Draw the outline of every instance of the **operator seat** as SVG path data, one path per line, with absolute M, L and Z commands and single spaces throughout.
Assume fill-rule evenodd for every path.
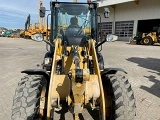
M 67 42 L 67 46 L 75 45 L 84 46 L 85 42 L 85 36 L 83 32 L 81 27 L 78 25 L 78 21 L 76 17 L 72 17 L 70 21 L 71 25 L 68 25 L 70 26 L 66 29 L 65 36 L 65 41 Z

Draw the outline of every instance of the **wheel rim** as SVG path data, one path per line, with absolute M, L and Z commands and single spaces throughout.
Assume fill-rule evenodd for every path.
M 148 44 L 149 43 L 149 39 L 147 38 L 145 38 L 144 41 L 145 44 Z

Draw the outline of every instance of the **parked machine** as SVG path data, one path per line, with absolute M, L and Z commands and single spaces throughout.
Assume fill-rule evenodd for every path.
M 0 32 L 0 37 L 5 37 L 5 32 L 6 31 L 2 30 Z
M 32 32 L 32 30 L 30 22 L 30 13 L 27 17 L 27 19 L 25 23 L 25 30 L 23 35 L 22 33 L 22 37 L 27 38 L 31 38 Z
M 125 76 L 119 73 L 121 72 L 124 74 L 126 73 L 123 69 L 119 68 L 104 68 L 104 63 L 102 55 L 98 49 L 101 45 L 107 41 L 111 41 L 115 40 L 113 35 L 107 35 L 106 40 L 102 41 L 99 41 L 98 36 L 98 23 L 97 8 L 98 4 L 94 2 L 81 3 L 71 2 L 70 3 L 53 1 L 50 3 L 51 7 L 51 33 L 49 41 L 43 39 L 43 34 L 35 34 L 33 39 L 37 41 L 44 41 L 50 45 L 50 51 L 46 53 L 43 63 L 43 69 L 28 69 L 21 72 L 27 74 L 18 84 L 13 101 L 12 114 L 12 120 L 47 120 L 52 120 L 56 119 L 55 113 L 57 114 L 61 114 L 61 119 L 65 119 L 64 111 L 72 113 L 74 120 L 77 120 L 81 118 L 82 112 L 85 108 L 89 111 L 94 114 L 96 120 L 133 120 L 135 117 L 135 100 L 133 91 L 130 84 Z M 41 13 L 41 17 L 45 17 L 45 13 L 44 8 L 40 9 Z M 62 22 L 63 15 L 66 15 L 67 20 Z M 63 26 L 68 20 L 69 27 Z M 86 34 L 86 27 L 88 32 Z
M 47 28 L 46 22 L 46 18 L 45 17 L 43 18 L 40 17 L 40 15 L 38 15 L 38 22 L 36 23 L 31 24 L 31 18 L 30 14 L 29 14 L 25 23 L 25 25 L 24 38 L 29 38 L 29 39 L 33 38 L 34 34 L 38 33 L 42 33 L 43 34 L 45 39 L 48 39 L 50 27 Z M 38 6 L 39 10 L 41 6 L 42 8 L 43 6 L 43 2 L 44 1 L 40 0 Z M 48 28 L 48 33 L 47 31 Z
M 8 30 L 6 28 L 0 27 L 0 37 L 5 37 L 5 32 Z
M 134 38 L 137 42 L 135 43 L 139 44 L 148 45 L 153 45 L 155 43 L 160 43 L 160 27 L 157 28 L 156 26 L 156 29 L 153 30 L 153 32 L 145 33 L 140 34 L 140 33 Z
M 4 30 L 2 31 L 0 36 L 3 37 L 11 37 L 12 31 L 10 30 Z

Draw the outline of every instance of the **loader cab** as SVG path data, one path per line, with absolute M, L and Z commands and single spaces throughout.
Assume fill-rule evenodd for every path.
M 50 42 L 52 43 L 54 39 L 59 38 L 61 38 L 63 42 L 67 44 L 67 46 L 75 45 L 84 46 L 85 42 L 89 39 L 91 38 L 95 40 L 97 40 L 97 17 L 96 13 L 97 9 L 97 3 L 77 3 L 59 2 L 51 2 L 51 31 Z

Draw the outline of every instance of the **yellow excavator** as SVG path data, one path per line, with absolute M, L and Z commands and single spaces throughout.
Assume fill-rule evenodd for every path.
M 103 57 L 98 48 L 102 46 L 103 43 L 116 40 L 116 36 L 112 35 L 107 35 L 106 39 L 102 41 L 99 40 L 98 27 L 97 3 L 89 1 L 85 3 L 71 2 L 61 2 L 53 1 L 50 3 L 51 7 L 51 28 L 49 41 L 44 39 L 43 34 L 39 33 L 34 35 L 33 39 L 36 41 L 43 41 L 50 45 L 50 51 L 46 53 L 43 62 L 41 69 L 28 69 L 21 72 L 28 74 L 20 80 L 13 99 L 12 116 L 12 120 L 66 120 L 64 119 L 72 120 L 86 119 L 105 120 L 135 120 L 135 100 L 133 91 L 129 82 L 125 76 L 126 72 L 120 68 L 114 68 L 104 67 Z M 45 17 L 45 9 L 40 7 L 40 17 Z M 65 14 L 66 18 L 66 21 L 61 20 Z M 85 31 L 87 27 L 88 32 Z M 64 26 L 64 24 L 69 26 Z
M 25 23 L 25 29 L 24 34 L 24 38 L 29 38 L 30 39 L 33 31 L 32 28 L 32 24 L 30 24 L 30 14 L 29 14 Z
M 38 33 L 42 33 L 43 34 L 45 39 L 48 39 L 48 37 L 50 33 L 49 30 L 50 32 L 50 28 L 48 25 L 48 29 L 46 23 L 46 18 L 45 17 L 43 18 L 40 17 L 40 15 L 38 15 L 38 22 L 33 24 L 30 23 L 31 18 L 30 14 L 29 14 L 25 23 L 25 26 L 24 37 L 27 38 L 31 39 L 34 35 L 34 34 Z M 44 1 L 40 0 L 38 5 L 38 9 L 40 9 L 40 7 L 43 7 L 43 2 Z

